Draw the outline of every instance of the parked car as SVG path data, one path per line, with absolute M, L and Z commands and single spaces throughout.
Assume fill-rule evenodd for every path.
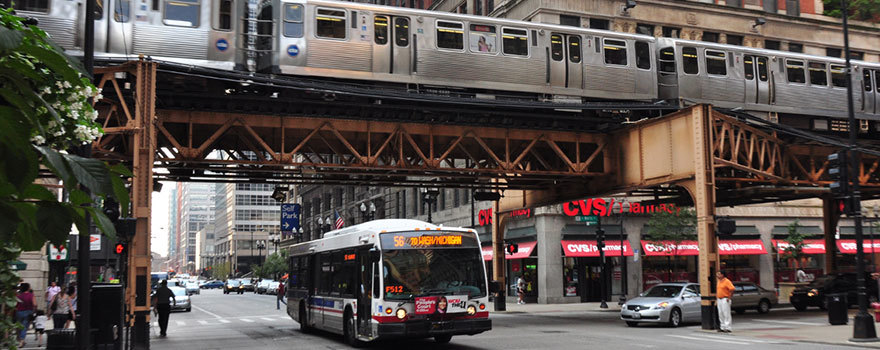
M 751 282 L 734 282 L 735 290 L 731 299 L 731 309 L 739 314 L 743 313 L 748 309 L 754 309 L 763 314 L 769 312 L 771 307 L 775 307 L 778 303 L 778 297 L 774 291 L 768 290 Z
M 685 322 L 701 322 L 701 304 L 698 284 L 692 283 L 662 283 L 654 286 L 647 291 L 642 293 L 638 297 L 628 301 L 621 307 L 620 318 L 625 321 L 628 326 L 633 327 L 641 323 L 665 323 L 675 328 Z
M 825 310 L 827 307 L 827 295 L 831 294 L 840 293 L 846 294 L 848 306 L 854 305 L 858 302 L 857 298 L 856 277 L 856 273 L 839 273 L 841 274 L 819 276 L 806 286 L 797 288 L 790 293 L 789 301 L 797 311 L 803 311 L 810 306 L 815 306 Z M 867 293 L 870 302 L 876 300 L 878 287 L 876 281 L 872 279 L 866 274 L 865 278 Z
M 241 288 L 245 291 L 251 291 L 251 292 L 255 291 L 255 286 L 251 280 L 249 279 L 245 279 L 241 280 Z
M 233 279 L 231 279 L 226 281 L 226 283 L 224 287 L 224 294 L 234 293 L 241 294 L 243 293 L 242 282 L 239 280 Z
M 172 311 L 177 310 L 183 310 L 190 313 L 192 307 L 191 300 L 187 292 L 186 288 L 178 287 L 168 287 L 173 293 L 175 297 L 174 303 L 170 306 Z
M 269 279 L 264 279 L 260 281 L 259 281 L 256 286 L 255 293 L 259 294 L 263 294 L 267 293 L 267 289 L 270 283 L 274 282 L 273 280 Z
M 281 282 L 275 281 L 271 281 L 268 285 L 266 289 L 266 294 L 277 295 L 278 290 L 280 283 Z
M 223 288 L 225 284 L 221 281 L 217 280 L 212 280 L 214 281 L 209 281 L 201 285 L 200 288 L 205 289 L 212 289 Z
M 200 294 L 200 289 L 197 281 L 188 281 L 185 283 L 185 287 L 187 295 Z

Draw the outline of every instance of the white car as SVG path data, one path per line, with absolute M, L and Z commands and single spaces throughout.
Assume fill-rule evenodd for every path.
M 270 279 L 264 279 L 257 283 L 255 290 L 255 293 L 260 294 L 266 294 L 268 291 L 269 285 L 274 281 Z
M 185 284 L 186 295 L 200 294 L 200 287 L 197 281 L 188 281 Z
M 275 281 L 271 281 L 268 285 L 268 286 L 265 293 L 275 295 L 277 294 L 280 283 L 281 282 Z

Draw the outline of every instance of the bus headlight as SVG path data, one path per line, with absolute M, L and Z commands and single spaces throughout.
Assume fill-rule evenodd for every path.
M 467 311 L 468 315 L 474 315 L 476 312 L 476 307 L 475 307 L 472 305 L 467 307 Z
M 400 308 L 398 309 L 397 310 L 396 315 L 399 319 L 403 319 L 405 318 L 407 313 L 405 309 Z

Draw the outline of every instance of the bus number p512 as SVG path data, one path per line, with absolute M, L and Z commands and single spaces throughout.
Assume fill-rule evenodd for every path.
M 386 286 L 385 288 L 385 292 L 388 293 L 403 293 L 403 286 L 398 285 L 396 286 L 390 285 L 392 286 Z

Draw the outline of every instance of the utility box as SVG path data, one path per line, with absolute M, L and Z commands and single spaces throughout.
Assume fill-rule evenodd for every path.
M 832 325 L 846 325 L 848 322 L 848 308 L 847 297 L 845 293 L 838 293 L 834 294 L 828 294 L 826 297 L 829 323 Z
M 91 326 L 93 330 L 93 344 L 97 350 L 122 350 L 123 298 L 123 290 L 122 285 L 118 284 L 96 283 L 91 286 Z

